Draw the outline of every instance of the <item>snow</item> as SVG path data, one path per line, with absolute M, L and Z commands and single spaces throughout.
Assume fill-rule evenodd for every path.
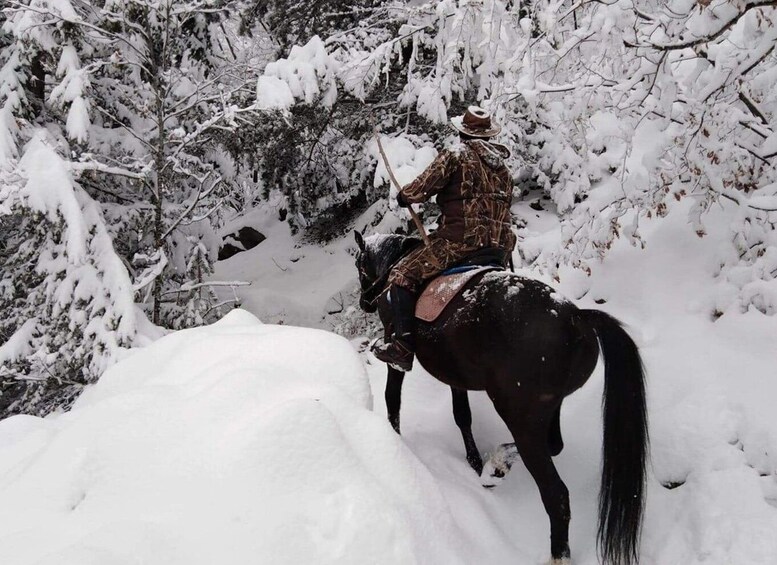
M 241 281 L 251 281 L 251 287 L 241 287 L 235 291 L 245 309 L 258 314 L 264 322 L 298 325 L 313 327 L 325 327 L 323 321 L 327 313 L 341 308 L 340 299 L 352 291 L 355 275 L 353 259 L 348 250 L 356 246 L 352 237 L 341 239 L 326 247 L 299 242 L 292 236 L 288 224 L 277 222 L 277 212 L 273 206 L 267 205 L 246 214 L 241 220 L 241 225 L 250 225 L 268 238 L 252 249 L 216 264 L 214 280 Z M 231 292 L 220 289 L 224 300 L 233 296 Z M 228 226 L 224 232 L 229 233 L 233 228 Z
M 401 136 L 393 137 L 381 135 L 381 143 L 388 159 L 391 168 L 398 182 L 403 186 L 411 182 L 433 161 L 437 153 L 435 149 L 431 146 L 416 147 L 411 140 Z M 373 185 L 377 188 L 390 183 L 390 177 L 385 163 L 379 153 L 377 141 L 372 140 L 368 148 L 368 153 L 378 160 L 374 178 Z
M 71 412 L 47 420 L 21 416 L 0 421 L 0 492 L 5 504 L 0 509 L 0 563 L 112 564 L 301 563 L 465 563 L 468 552 L 447 503 L 431 475 L 378 414 L 371 412 L 371 395 L 362 362 L 346 340 L 320 330 L 264 325 L 245 311 L 236 310 L 213 326 L 172 333 L 115 366 L 78 401 Z
M 390 168 L 400 186 L 404 186 L 408 184 L 421 174 L 437 155 L 437 151 L 433 146 L 426 144 L 417 147 L 413 140 L 401 135 L 392 137 L 378 134 Z M 384 158 L 380 154 L 377 139 L 373 138 L 369 143 L 366 150 L 367 154 L 377 161 L 372 185 L 376 188 L 388 186 L 388 197 L 389 205 L 397 210 L 396 200 L 398 189 L 391 180 Z M 408 212 L 402 212 L 406 217 Z
M 545 280 L 557 289 L 552 295 L 556 300 L 573 299 L 580 307 L 602 309 L 621 319 L 640 347 L 648 372 L 649 411 L 652 441 L 646 514 L 641 563 L 662 565 L 670 563 L 727 565 L 731 563 L 774 564 L 777 547 L 772 531 L 777 531 L 777 413 L 773 407 L 777 392 L 773 374 L 777 361 L 777 319 L 752 309 L 743 313 L 732 305 L 719 320 L 712 317 L 718 291 L 711 279 L 719 267 L 714 254 L 729 238 L 728 227 L 737 211 L 734 206 L 717 207 L 704 217 L 709 235 L 699 239 L 687 224 L 690 202 L 677 203 L 666 219 L 646 221 L 640 226 L 645 250 L 618 239 L 605 260 L 594 267 L 591 275 L 562 267 L 560 282 Z M 519 461 L 499 488 L 485 492 L 466 462 L 460 436 L 452 417 L 449 390 L 417 367 L 405 380 L 402 409 L 402 440 L 433 476 L 461 530 L 466 531 L 474 562 L 536 564 L 548 559 L 548 524 L 534 483 Z M 328 292 L 341 293 L 355 285 L 353 259 L 345 250 L 355 246 L 350 236 L 317 250 L 277 237 L 270 229 L 268 239 L 255 249 L 216 265 L 219 278 L 239 271 L 244 278 L 261 282 L 239 292 L 246 296 L 244 306 L 261 315 L 275 311 L 275 305 L 303 301 L 321 313 Z M 565 401 L 561 419 L 566 448 L 555 461 L 570 491 L 572 508 L 571 543 L 575 564 L 596 565 L 595 522 L 600 463 L 602 374 L 599 366 L 588 384 Z M 471 392 L 474 434 L 481 452 L 493 452 L 511 437 L 484 393 Z M 525 201 L 513 211 L 530 222 L 519 245 L 524 249 L 546 248 L 558 239 L 558 223 L 552 213 L 532 210 Z M 364 352 L 378 415 L 384 415 L 385 366 Z M 305 319 L 304 308 L 286 310 L 287 320 L 304 320 L 325 328 L 323 316 Z M 270 284 L 274 300 L 254 301 L 254 295 L 268 293 L 263 284 Z M 520 274 L 536 277 L 538 273 L 525 267 Z M 281 275 L 269 257 L 288 270 Z
M 88 86 L 89 80 L 85 70 L 81 69 L 77 51 L 72 45 L 68 44 L 63 47 L 56 73 L 57 77 L 63 77 L 62 82 L 53 88 L 50 97 L 51 101 L 61 106 L 70 103 L 66 123 L 66 128 L 69 138 L 82 143 L 87 140 L 90 123 L 88 112 L 89 106 L 83 95 Z
M 309 104 L 313 103 L 318 97 L 322 95 L 322 103 L 327 106 L 331 106 L 335 101 L 337 94 L 337 86 L 335 80 L 335 75 L 337 68 L 337 63 L 327 52 L 323 42 L 318 36 L 314 36 L 303 46 L 293 45 L 288 58 L 271 62 L 265 67 L 264 76 L 275 78 L 268 83 L 260 81 L 257 88 L 259 97 L 263 89 L 271 99 L 277 103 L 279 97 L 285 103 L 289 94 L 296 98 Z M 280 87 L 279 82 L 287 85 L 286 90 Z
M 31 346 L 33 337 L 38 325 L 38 318 L 33 317 L 24 322 L 13 335 L 4 342 L 0 347 L 0 364 L 3 364 L 29 355 L 35 351 Z
M 302 243 L 291 235 L 267 207 L 244 219 L 268 237 L 259 246 L 217 264 L 215 278 L 252 280 L 253 286 L 239 289 L 245 309 L 286 325 L 261 324 L 245 310 L 236 310 L 215 326 L 172 333 L 118 364 L 81 398 L 70 413 L 43 420 L 19 416 L 0 422 L 0 562 L 23 563 L 340 563 L 540 563 L 548 558 L 548 524 L 535 485 L 519 461 L 499 488 L 485 491 L 467 463 L 446 387 L 417 367 L 405 380 L 402 410 L 402 436 L 396 436 L 384 418 L 385 366 L 327 331 L 290 327 L 289 322 L 325 326 L 322 313 L 333 298 L 355 286 L 351 235 L 321 247 Z M 644 251 L 620 239 L 590 277 L 562 268 L 556 290 L 582 307 L 603 309 L 619 317 L 640 346 L 647 367 L 652 449 L 641 563 L 652 564 L 772 564 L 777 553 L 777 413 L 772 409 L 777 387 L 772 376 L 777 360 L 777 319 L 754 310 L 742 313 L 734 307 L 715 322 L 709 313 L 716 297 L 710 278 L 716 267 L 712 251 L 721 245 L 733 210 L 724 207 L 709 213 L 709 236 L 698 239 L 686 225 L 687 204 L 679 203 L 666 219 L 643 224 Z M 571 493 L 571 545 L 576 565 L 594 565 L 596 499 L 599 482 L 602 376 L 599 367 L 588 384 L 565 401 L 561 423 L 566 446 L 555 462 Z M 493 452 L 511 437 L 484 393 L 472 392 L 473 430 L 481 452 Z M 558 228 L 550 213 L 532 211 L 526 203 L 514 210 L 530 220 L 522 246 L 552 239 Z
M 82 143 L 88 138 L 88 130 L 90 123 L 87 104 L 83 98 L 79 96 L 73 100 L 69 109 L 66 123 L 66 127 L 69 137 L 77 142 Z
M 287 109 L 291 107 L 295 101 L 293 93 L 286 82 L 274 76 L 259 76 L 257 83 L 257 105 L 259 108 L 272 109 Z

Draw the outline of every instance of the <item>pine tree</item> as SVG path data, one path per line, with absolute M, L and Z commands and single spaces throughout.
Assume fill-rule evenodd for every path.
M 225 133 L 234 131 L 251 109 L 252 78 L 237 61 L 223 25 L 231 7 L 224 1 L 191 2 L 138 0 L 117 0 L 98 6 L 88 2 L 53 6 L 16 2 L 8 26 L 18 41 L 47 47 L 42 73 L 58 82 L 46 97 L 46 111 L 60 114 L 60 126 L 70 141 L 83 187 L 103 204 L 109 217 L 119 219 L 112 227 L 118 248 L 124 253 L 141 300 L 148 303 L 149 314 L 154 323 L 178 327 L 176 306 L 168 311 L 164 297 L 186 281 L 187 239 L 195 235 L 207 244 L 209 260 L 214 262 L 218 245 L 214 228 L 233 179 L 221 168 Z
M 0 335 L 6 336 L 0 350 L 0 414 L 26 413 L 45 414 L 60 406 L 66 406 L 75 399 L 85 385 L 94 381 L 132 343 L 137 331 L 132 288 L 127 271 L 116 254 L 98 206 L 74 181 L 67 164 L 54 149 L 55 140 L 43 130 L 39 130 L 28 144 L 14 171 L 2 173 L 0 196 L 0 229 L 4 236 L 4 248 L 0 254 L 0 306 L 4 313 L 0 326 Z

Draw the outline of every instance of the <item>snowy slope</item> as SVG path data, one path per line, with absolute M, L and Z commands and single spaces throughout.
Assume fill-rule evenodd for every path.
M 664 220 L 644 223 L 641 228 L 647 246 L 643 251 L 620 241 L 590 278 L 579 272 L 563 269 L 560 283 L 549 281 L 582 307 L 603 309 L 625 321 L 641 348 L 648 369 L 652 451 L 643 554 L 646 563 L 777 563 L 777 545 L 771 533 L 777 530 L 777 375 L 777 320 L 754 311 L 742 314 L 732 309 L 715 322 L 712 317 L 718 291 L 713 281 L 715 249 L 725 244 L 732 209 L 714 209 L 705 219 L 710 235 L 698 239 L 687 223 L 687 204 L 681 202 Z M 535 487 L 520 465 L 503 485 L 492 493 L 482 492 L 464 459 L 461 440 L 451 415 L 448 390 L 418 369 L 406 381 L 402 415 L 403 439 L 431 470 L 452 504 L 454 514 L 476 540 L 487 541 L 489 559 L 497 563 L 535 563 L 547 557 L 548 526 Z M 599 477 L 601 374 L 598 369 L 590 383 L 566 402 L 562 422 L 567 449 L 555 460 L 571 491 L 573 516 L 571 540 L 576 563 L 596 563 L 594 547 L 596 504 Z M 299 300 L 299 288 L 330 289 L 335 296 L 353 290 L 353 269 L 348 237 L 324 249 L 303 246 L 294 250 L 295 256 L 309 255 L 312 259 L 285 263 L 294 274 L 288 294 L 274 284 L 271 291 L 283 297 L 276 304 Z M 484 395 L 471 392 L 477 437 L 481 451 L 488 451 L 511 438 Z M 514 211 L 528 221 L 521 246 L 546 248 L 559 232 L 553 215 L 538 212 L 521 203 Z M 385 415 L 383 400 L 384 367 L 366 354 L 377 412 Z M 273 279 L 255 260 L 258 248 L 250 259 L 237 257 L 219 269 L 242 269 L 252 280 Z M 283 248 L 267 245 L 262 253 L 283 262 Z M 327 296 L 315 297 L 318 314 L 326 310 Z M 252 286 L 250 293 L 269 292 Z M 320 314 L 314 323 L 325 325 Z
M 46 563 L 58 565 L 300 563 L 466 563 L 468 552 L 435 479 L 376 413 L 370 412 L 371 397 L 363 366 L 346 340 L 322 331 L 261 324 L 247 312 L 236 310 L 215 326 L 171 334 L 114 367 L 65 414 L 51 419 L 16 417 L 0 421 L 0 564 Z
M 72 412 L 44 420 L 17 416 L 0 424 L 0 563 L 113 564 L 138 563 L 443 563 L 536 564 L 548 559 L 548 524 L 534 484 L 519 462 L 500 488 L 485 491 L 465 461 L 461 439 L 452 417 L 448 389 L 417 368 L 405 381 L 401 438 L 387 425 L 382 397 L 386 369 L 368 354 L 357 355 L 347 341 L 322 331 L 257 323 L 247 312 L 237 311 L 215 326 L 174 333 L 120 363 L 79 400 Z M 713 211 L 708 238 L 698 239 L 689 231 L 681 205 L 666 220 L 643 226 L 647 249 L 639 250 L 620 242 L 590 278 L 564 270 L 559 289 L 582 306 L 601 308 L 623 319 L 641 348 L 648 370 L 652 449 L 642 563 L 662 565 L 777 564 L 777 414 L 772 406 L 777 395 L 777 319 L 756 313 L 728 312 L 715 322 L 710 315 L 715 300 L 710 253 L 724 239 L 727 209 Z M 265 214 L 256 212 L 268 241 L 219 265 L 218 278 L 252 280 L 253 286 L 242 289 L 245 307 L 261 318 L 323 326 L 322 315 L 333 296 L 353 290 L 354 276 L 349 237 L 323 248 L 300 244 Z M 601 442 L 601 372 L 598 368 L 590 382 L 565 402 L 561 422 L 567 448 L 555 461 L 570 490 L 572 510 L 571 545 L 576 565 L 595 565 L 595 522 Z M 511 438 L 484 395 L 472 392 L 475 437 L 484 453 Z M 522 245 L 545 245 L 556 231 L 552 218 L 520 204 L 515 211 L 529 220 Z
M 355 278 L 352 268 L 353 260 L 347 251 L 351 241 L 339 240 L 326 247 L 302 243 L 290 233 L 289 224 L 277 222 L 277 211 L 269 207 L 257 209 L 240 219 L 240 226 L 249 225 L 266 236 L 267 240 L 251 250 L 236 255 L 227 260 L 216 263 L 214 278 L 225 281 L 249 281 L 251 286 L 237 288 L 236 293 L 245 309 L 258 314 L 262 322 L 298 325 L 310 327 L 324 327 L 323 319 L 327 311 L 338 310 L 339 293 L 351 292 Z M 230 291 L 219 289 L 225 299 L 230 298 Z M 225 228 L 225 233 L 235 229 L 236 225 Z

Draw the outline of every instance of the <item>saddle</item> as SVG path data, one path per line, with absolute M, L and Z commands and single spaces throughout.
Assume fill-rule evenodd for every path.
M 486 248 L 471 255 L 461 262 L 447 269 L 431 280 L 422 291 L 416 302 L 415 315 L 417 319 L 427 322 L 434 322 L 445 309 L 449 303 L 465 289 L 472 278 L 479 274 L 489 271 L 505 269 L 505 254 L 497 249 Z

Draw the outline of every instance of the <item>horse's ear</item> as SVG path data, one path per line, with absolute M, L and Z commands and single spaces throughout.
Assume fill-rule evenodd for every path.
M 357 244 L 360 250 L 363 251 L 365 250 L 365 243 L 362 235 L 358 230 L 354 230 L 354 236 Z

